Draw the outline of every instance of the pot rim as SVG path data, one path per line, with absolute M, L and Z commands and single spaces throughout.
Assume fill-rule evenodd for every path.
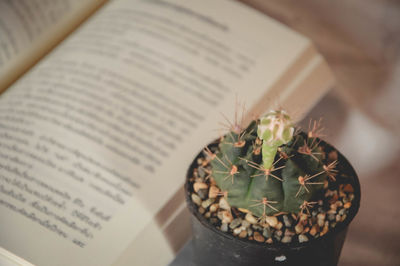
M 259 242 L 251 240 L 239 238 L 229 233 L 223 232 L 214 226 L 201 214 L 197 211 L 197 207 L 191 199 L 191 194 L 194 190 L 190 184 L 189 180 L 194 169 L 197 165 L 197 159 L 202 156 L 202 151 L 199 152 L 192 162 L 186 174 L 186 178 L 184 186 L 187 206 L 193 216 L 204 226 L 208 229 L 221 236 L 230 240 L 235 240 L 247 246 L 255 246 L 259 247 L 261 246 L 269 250 L 274 251 L 285 249 L 302 249 L 311 245 L 321 243 L 333 237 L 347 228 L 358 212 L 360 206 L 361 196 L 361 191 L 359 179 L 354 169 L 347 159 L 334 147 L 321 139 L 322 144 L 336 151 L 338 155 L 338 161 L 348 170 L 348 174 L 353 177 L 352 183 L 355 197 L 352 201 L 352 204 L 346 217 L 345 221 L 338 223 L 334 228 L 330 228 L 328 233 L 327 233 L 321 237 L 309 239 L 307 242 L 299 243 L 289 243 L 275 242 L 272 244 L 268 244 L 264 242 Z M 206 146 L 210 148 L 219 144 L 219 140 L 215 140 Z

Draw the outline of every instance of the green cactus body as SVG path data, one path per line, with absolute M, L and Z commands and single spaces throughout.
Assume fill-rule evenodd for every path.
M 309 138 L 301 134 L 293 136 L 294 129 L 287 114 L 281 111 L 270 113 L 258 121 L 254 121 L 241 133 L 230 132 L 221 139 L 219 151 L 211 162 L 212 168 L 212 174 L 218 186 L 222 191 L 227 192 L 227 200 L 231 206 L 248 210 L 258 217 L 284 212 L 298 213 L 304 201 L 309 202 L 315 199 L 322 188 L 327 175 L 324 171 L 320 149 L 316 138 Z

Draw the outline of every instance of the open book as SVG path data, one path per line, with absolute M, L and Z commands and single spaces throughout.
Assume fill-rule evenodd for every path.
M 0 98 L 0 262 L 25 260 L 36 265 L 166 265 L 190 235 L 189 219 L 184 204 L 182 187 L 187 167 L 202 147 L 224 132 L 217 131 L 222 115 L 233 117 L 236 97 L 247 104 L 247 120 L 254 114 L 261 114 L 277 104 L 300 117 L 332 86 L 333 80 L 328 69 L 308 40 L 260 13 L 238 2 L 219 0 L 180 1 L 176 0 L 117 0 L 113 1 L 77 0 L 59 1 L 26 0 L 0 2 L 0 90 L 4 90 Z

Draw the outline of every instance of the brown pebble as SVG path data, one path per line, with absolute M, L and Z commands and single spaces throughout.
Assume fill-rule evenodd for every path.
M 272 238 L 268 238 L 265 242 L 269 244 L 272 244 L 273 243 L 273 239 Z
M 283 223 L 281 222 L 279 222 L 276 226 L 275 228 L 278 230 L 279 230 L 283 227 Z
M 310 234 L 313 236 L 315 236 L 318 231 L 318 229 L 317 225 L 313 225 L 313 226 L 310 231 Z
M 229 224 L 231 221 L 232 223 L 233 217 L 230 211 L 222 211 L 222 222 L 225 223 Z
M 240 232 L 239 237 L 241 238 L 245 238 L 247 235 L 247 230 L 244 230 Z
M 343 191 L 349 193 L 353 193 L 354 191 L 354 190 L 351 184 L 346 184 L 343 189 Z
M 250 240 L 252 240 L 255 239 L 251 236 L 247 238 Z
M 322 236 L 326 234 L 329 230 L 329 228 L 327 224 L 326 224 L 323 229 L 321 233 L 320 232 L 320 236 Z
M 264 238 L 259 232 L 254 232 L 254 239 L 258 242 L 264 242 L 265 239 Z
M 343 207 L 347 209 L 351 207 L 351 202 L 346 202 Z
M 295 227 L 295 230 L 297 234 L 300 234 L 304 229 L 303 225 L 301 225 L 303 224 L 299 222 Z

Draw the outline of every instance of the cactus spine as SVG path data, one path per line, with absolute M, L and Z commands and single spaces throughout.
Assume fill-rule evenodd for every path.
M 212 174 L 219 188 L 226 193 L 228 202 L 232 206 L 250 211 L 255 215 L 261 218 L 283 212 L 298 213 L 318 197 L 318 193 L 322 190 L 323 184 L 327 177 L 327 172 L 332 173 L 332 166 L 325 166 L 322 162 L 322 153 L 318 144 L 318 138 L 312 134 L 300 134 L 294 135 L 294 128 L 288 115 L 283 111 L 272 111 L 259 120 L 252 121 L 246 129 L 240 131 L 232 130 L 221 139 L 218 151 L 211 162 L 212 168 Z

